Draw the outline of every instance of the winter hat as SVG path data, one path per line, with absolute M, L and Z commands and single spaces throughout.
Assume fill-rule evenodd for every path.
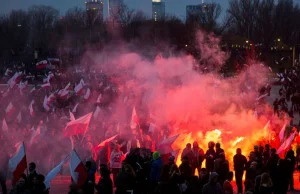
M 157 151 L 155 152 L 154 152 L 152 156 L 153 156 L 153 160 L 155 160 L 160 157 L 160 153 Z

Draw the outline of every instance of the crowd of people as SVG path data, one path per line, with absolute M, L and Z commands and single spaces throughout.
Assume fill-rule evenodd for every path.
M 124 111 L 131 115 L 134 101 L 136 106 L 141 99 L 131 94 L 130 87 L 120 86 L 120 80 L 117 75 L 106 76 L 100 69 L 75 67 L 68 71 L 39 69 L 39 74 L 30 72 L 24 65 L 20 64 L 6 69 L 2 80 L 10 86 L 1 89 L 0 118 L 3 118 L 0 148 L 4 154 L 0 154 L 0 181 L 3 193 L 7 194 L 6 185 L 8 166 L 8 160 L 15 151 L 15 144 L 21 141 L 25 141 L 28 160 L 33 161 L 29 166 L 29 172 L 26 177 L 25 173 L 10 192 L 14 194 L 29 193 L 49 193 L 45 188 L 43 175 L 50 171 L 70 150 L 75 149 L 85 164 L 88 175 L 86 182 L 80 186 L 72 183 L 69 194 L 84 193 L 89 194 L 95 191 L 105 194 L 146 193 L 169 193 L 188 194 L 201 193 L 205 194 L 216 193 L 230 194 L 235 191 L 231 180 L 235 177 L 238 193 L 255 193 L 259 194 L 270 193 L 286 193 L 288 189 L 293 190 L 293 174 L 296 164 L 296 157 L 300 157 L 300 150 L 295 157 L 294 150 L 289 149 L 283 160 L 276 154 L 276 150 L 269 145 L 261 146 L 254 146 L 254 150 L 246 158 L 242 153 L 241 148 L 237 149 L 234 158 L 229 159 L 226 155 L 226 150 L 222 149 L 220 143 L 210 142 L 206 153 L 197 142 L 187 144 L 181 155 L 181 164 L 177 165 L 177 154 L 170 155 L 162 152 L 157 145 L 171 135 L 173 123 L 169 123 L 156 130 L 151 131 L 149 126 L 153 119 L 147 110 L 143 110 L 144 115 L 139 113 L 139 124 L 134 130 L 128 123 L 129 118 L 118 118 L 114 109 L 115 101 L 120 100 Z M 103 115 L 94 115 L 86 133 L 66 137 L 63 130 L 70 119 L 70 112 L 77 118 L 92 111 L 97 110 L 100 106 Z M 298 94 L 293 82 L 298 80 L 297 75 L 300 69 L 296 68 L 283 74 L 283 78 L 290 81 L 283 81 L 284 88 L 291 90 L 287 100 Z M 116 135 L 118 135 L 115 139 L 106 143 L 102 148 L 96 147 L 99 143 Z M 297 104 L 292 104 L 292 110 L 299 110 Z M 96 175 L 99 169 L 100 179 L 96 184 Z M 230 169 L 229 161 L 233 160 L 234 169 Z M 69 175 L 64 168 L 60 174 Z M 80 92 L 75 89 L 81 86 Z M 66 92 L 66 96 L 62 95 Z

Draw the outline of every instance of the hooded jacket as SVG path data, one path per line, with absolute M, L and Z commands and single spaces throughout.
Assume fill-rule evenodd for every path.
M 209 178 L 209 182 L 206 184 L 204 186 L 202 190 L 202 194 L 222 194 L 222 189 L 221 185 L 218 182 L 216 183 L 212 180 L 216 177 L 218 177 L 218 174 L 216 172 L 212 172 Z

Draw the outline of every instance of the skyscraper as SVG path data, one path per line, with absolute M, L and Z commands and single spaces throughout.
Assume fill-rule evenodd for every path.
M 187 21 L 193 18 L 197 18 L 198 17 L 203 13 L 209 10 L 206 9 L 212 4 L 207 4 L 201 3 L 203 4 L 195 5 L 187 5 L 186 8 L 186 19 Z
M 86 11 L 88 18 L 92 21 L 98 19 L 103 19 L 103 2 L 99 0 L 92 0 L 88 2 L 85 2 L 86 6 Z
M 123 4 L 123 0 L 108 0 L 108 16 L 111 17 L 116 17 L 115 14 L 116 16 L 116 12 L 117 14 Z
M 152 0 L 152 18 L 154 21 L 158 21 L 166 19 L 165 18 L 165 2 L 163 2 L 160 0 Z

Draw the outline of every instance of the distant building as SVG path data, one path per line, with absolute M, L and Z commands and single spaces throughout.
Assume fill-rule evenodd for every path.
M 160 0 L 152 0 L 152 18 L 154 21 L 158 21 L 166 19 L 165 18 L 165 2 L 163 2 Z
M 86 11 L 88 18 L 92 21 L 96 20 L 97 19 L 103 19 L 103 2 L 99 0 L 92 0 L 88 2 L 85 2 L 86 6 Z
M 108 16 L 111 17 L 115 17 L 116 13 L 118 13 L 118 11 L 123 4 L 123 0 L 108 0 Z
M 205 12 L 207 11 L 207 7 L 211 5 L 210 4 L 206 4 L 202 3 L 203 4 L 195 5 L 187 5 L 186 8 L 186 19 L 187 21 L 191 19 L 193 17 L 199 17 L 201 13 Z

